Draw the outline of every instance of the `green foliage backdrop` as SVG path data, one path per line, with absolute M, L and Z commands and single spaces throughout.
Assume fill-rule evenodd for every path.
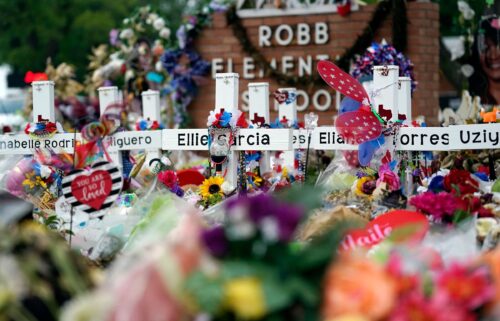
M 0 0 L 0 64 L 7 63 L 13 66 L 18 73 L 23 74 L 28 70 L 44 71 L 47 57 L 51 57 L 55 64 L 65 62 L 75 65 L 79 78 L 82 79 L 88 62 L 87 57 L 90 53 L 92 47 L 102 43 L 107 43 L 109 32 L 112 28 L 120 26 L 123 19 L 139 6 L 150 5 L 161 13 L 166 20 L 170 20 L 175 25 L 179 24 L 187 0 L 111 0 L 107 1 L 97 0 Z

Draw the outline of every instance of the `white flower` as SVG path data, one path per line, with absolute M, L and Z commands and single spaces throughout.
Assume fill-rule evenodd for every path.
M 122 39 L 129 39 L 133 37 L 134 33 L 132 29 L 128 28 L 121 31 L 119 37 Z
M 207 122 L 207 126 L 211 126 L 216 120 L 216 115 L 215 111 L 210 111 Z
M 249 169 L 252 170 L 258 167 L 259 166 L 259 162 L 255 161 L 256 160 L 251 160 L 248 165 Z
M 51 170 L 48 166 L 42 165 L 40 165 L 40 176 L 43 178 L 47 178 L 51 175 L 52 171 Z
M 161 61 L 157 61 L 155 65 L 155 69 L 157 72 L 161 72 L 163 69 L 162 63 Z
M 461 0 L 457 2 L 458 7 L 459 11 L 463 13 L 464 12 L 468 10 L 472 10 L 471 9 L 469 5 L 466 1 Z
M 465 77 L 469 78 L 474 72 L 474 67 L 469 64 L 463 64 L 461 68 L 461 72 L 463 73 Z
M 162 156 L 161 159 L 162 164 L 164 164 L 166 166 L 171 166 L 172 164 L 169 158 L 165 156 Z
M 221 186 L 222 192 L 227 195 L 228 194 L 229 194 L 234 190 L 234 186 L 232 186 L 232 184 L 225 180 Z
M 153 23 L 153 27 L 157 30 L 162 30 L 164 28 L 165 24 L 165 23 L 164 19 L 160 17 L 161 18 L 156 18 Z
M 129 20 L 131 19 L 127 18 L 123 20 L 123 24 L 127 24 L 131 21 Z
M 279 240 L 279 227 L 277 222 L 275 218 L 269 217 L 265 217 L 260 223 L 260 229 L 265 240 L 269 242 L 275 242 Z
M 170 37 L 171 32 L 169 28 L 163 28 L 162 30 L 161 28 L 160 34 L 159 32 L 160 37 L 167 39 Z
M 468 3 L 464 1 L 458 1 L 457 5 L 459 10 L 462 14 L 466 20 L 470 20 L 474 17 L 475 13 L 474 10 L 472 10 Z
M 475 14 L 474 10 L 470 9 L 472 10 L 468 10 L 464 12 L 463 11 L 463 15 L 465 20 L 472 20 Z
M 100 292 L 98 293 L 92 293 L 81 296 L 76 299 L 71 301 L 64 306 L 60 320 L 63 321 L 103 321 L 107 319 L 109 312 L 113 307 L 113 300 L 111 296 Z
M 134 78 L 135 74 L 133 71 L 134 70 L 129 70 L 131 69 L 127 70 L 125 74 L 125 78 L 126 80 L 130 80 L 130 79 Z

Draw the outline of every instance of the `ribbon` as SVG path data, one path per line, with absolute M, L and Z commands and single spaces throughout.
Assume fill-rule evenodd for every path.
M 110 162 L 112 161 L 107 151 L 103 142 L 104 137 L 111 135 L 117 131 L 121 123 L 121 113 L 124 107 L 120 104 L 113 104 L 106 108 L 105 112 L 101 116 L 99 120 L 90 123 L 84 126 L 81 131 L 82 138 L 88 143 L 82 144 L 78 144 L 75 148 L 75 156 L 76 160 L 75 165 L 76 168 L 81 168 L 99 158 L 103 156 Z

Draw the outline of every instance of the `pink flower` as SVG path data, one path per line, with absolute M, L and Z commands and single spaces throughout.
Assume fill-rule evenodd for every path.
M 380 167 L 379 172 L 379 178 L 377 181 L 377 186 L 378 186 L 382 183 L 386 183 L 388 191 L 395 191 L 400 189 L 400 182 L 399 178 L 394 172 L 390 170 L 389 164 L 385 164 Z
M 440 220 L 452 217 L 457 210 L 461 210 L 466 209 L 461 199 L 449 193 L 445 192 L 441 192 L 437 194 L 430 192 L 426 192 L 419 195 L 415 196 L 410 199 L 410 204 L 416 207 L 420 211 L 431 216 L 435 219 Z
M 462 306 L 452 304 L 448 301 L 446 296 L 440 295 L 434 295 L 428 299 L 420 290 L 416 290 L 401 299 L 388 320 L 393 321 L 472 321 L 477 319 Z
M 165 170 L 167 171 L 163 171 L 158 174 L 158 180 L 160 181 L 166 186 L 170 189 L 174 189 L 174 187 L 178 184 L 178 180 L 177 176 L 175 172 L 171 170 Z
M 445 270 L 442 270 L 436 277 L 436 292 L 444 292 L 456 305 L 464 306 L 472 310 L 484 305 L 493 299 L 495 295 L 495 288 L 490 278 L 486 267 L 480 267 L 472 269 L 460 264 L 454 263 Z

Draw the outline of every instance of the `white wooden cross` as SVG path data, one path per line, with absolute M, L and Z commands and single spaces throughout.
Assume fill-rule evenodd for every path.
M 148 90 L 142 93 L 142 101 L 143 119 L 150 121 L 157 121 L 161 124 L 160 99 L 160 95 L 159 91 L 152 90 Z M 147 149 L 146 152 L 146 160 L 145 164 L 149 165 L 151 159 L 161 157 L 161 149 Z
M 264 124 L 270 124 L 269 105 L 269 83 L 258 82 L 260 83 L 248 83 L 249 105 L 249 119 L 255 128 L 260 128 Z M 260 164 L 260 173 L 265 173 L 271 171 L 271 162 L 270 155 L 269 151 L 263 151 L 259 162 Z
M 278 113 L 279 121 L 285 120 L 288 121 L 288 125 L 291 126 L 298 121 L 297 116 L 297 111 L 296 98 L 289 103 L 285 102 L 279 103 L 278 108 Z M 289 151 L 284 151 L 282 155 L 283 162 L 283 166 L 287 168 L 290 173 L 294 173 L 295 165 L 295 150 Z M 279 88 L 278 92 L 282 93 L 286 91 L 290 95 L 296 96 L 296 88 Z
M 105 114 L 107 107 L 113 105 L 120 103 L 121 101 L 119 94 L 118 87 L 114 86 L 107 87 L 102 87 L 98 88 L 99 99 L 100 113 L 101 116 Z M 110 149 L 108 153 L 113 163 L 117 164 L 121 169 L 122 165 L 122 158 L 121 154 L 118 150 L 114 150 Z
M 411 93 L 411 77 L 399 77 L 398 86 L 398 114 L 405 115 L 406 119 L 405 124 L 411 124 L 412 120 L 412 110 L 411 106 L 412 102 Z

